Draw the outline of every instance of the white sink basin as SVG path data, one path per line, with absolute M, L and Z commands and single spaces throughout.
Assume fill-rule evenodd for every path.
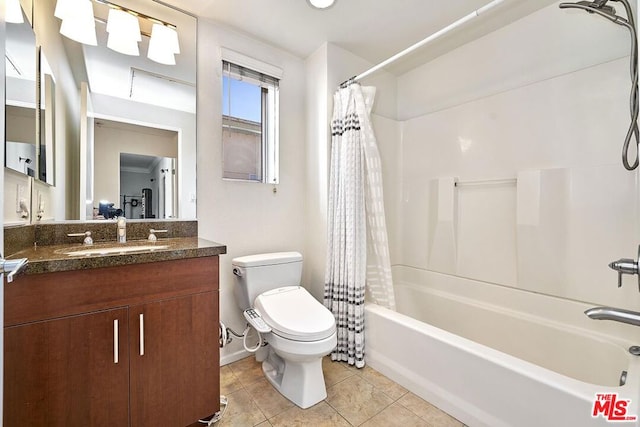
M 127 246 L 101 247 L 82 249 L 65 252 L 66 255 L 71 256 L 84 256 L 99 255 L 118 254 L 122 254 L 131 252 L 152 251 L 168 248 L 168 245 L 151 245 Z

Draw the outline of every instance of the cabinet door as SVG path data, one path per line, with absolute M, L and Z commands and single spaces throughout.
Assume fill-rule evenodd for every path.
M 128 352 L 128 318 L 125 308 L 4 328 L 4 426 L 13 426 L 127 426 L 129 413 L 128 393 L 129 375 Z
M 131 427 L 139 427 L 159 425 L 172 426 L 186 426 L 219 410 L 219 358 L 218 335 L 218 292 L 208 292 L 185 297 L 130 307 L 131 359 Z

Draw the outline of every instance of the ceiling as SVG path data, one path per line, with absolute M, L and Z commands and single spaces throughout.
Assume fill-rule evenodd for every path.
M 206 20 L 211 20 L 247 34 L 283 49 L 303 59 L 309 56 L 325 42 L 330 42 L 363 58 L 374 64 L 382 61 L 490 2 L 486 0 L 338 0 L 330 9 L 316 10 L 303 0 L 155 0 L 184 10 Z M 401 73 L 429 59 L 516 20 L 556 1 L 552 0 L 507 0 L 494 9 L 435 43 L 390 68 L 392 72 Z
M 330 8 L 323 10 L 313 9 L 306 0 L 127 0 L 122 3 L 133 10 L 176 24 L 180 33 L 181 51 L 175 66 L 160 65 L 146 59 L 148 38 L 144 36 L 140 46 L 141 54 L 138 58 L 119 54 L 105 47 L 107 35 L 104 24 L 97 24 L 98 46 L 86 46 L 64 40 L 67 53 L 80 50 L 82 54 L 69 56 L 82 58 L 84 63 L 77 66 L 78 76 L 85 72 L 92 93 L 108 95 L 193 113 L 195 109 L 196 20 L 192 16 L 207 20 L 275 46 L 303 59 L 307 58 L 327 41 L 375 64 L 384 60 L 463 17 L 488 4 L 489 0 L 339 0 Z M 387 68 L 390 72 L 399 75 L 444 53 L 555 2 L 554 0 L 504 0 L 500 5 Z M 99 22 L 106 22 L 108 7 L 96 2 L 93 9 Z M 174 9 L 184 11 L 193 16 L 179 13 Z

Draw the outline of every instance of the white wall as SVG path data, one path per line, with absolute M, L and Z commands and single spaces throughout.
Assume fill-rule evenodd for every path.
M 303 61 L 288 53 L 202 19 L 198 23 L 198 151 L 198 198 L 197 209 L 200 237 L 227 244 L 227 254 L 220 257 L 220 318 L 237 331 L 241 331 L 246 323 L 232 295 L 233 280 L 231 258 L 256 253 L 278 251 L 301 251 L 306 258 L 305 245 L 306 230 L 305 211 L 305 71 Z M 280 84 L 280 185 L 272 185 L 222 180 L 222 87 L 221 46 L 285 70 Z M 238 340 L 220 352 L 223 364 L 239 356 L 242 345 Z
M 616 287 L 616 275 L 606 264 L 621 257 L 636 257 L 639 238 L 637 173 L 625 171 L 619 158 L 629 122 L 629 35 L 626 29 L 587 13 L 565 13 L 554 4 L 497 31 L 453 51 L 398 78 L 398 116 L 402 121 L 402 213 L 398 222 L 401 246 L 394 262 L 596 304 L 604 304 L 635 309 L 640 301 L 636 278 L 627 278 L 621 290 Z M 517 184 L 452 187 L 454 178 L 464 181 L 517 178 Z
M 23 199 L 27 206 L 30 206 L 31 190 L 31 186 L 32 178 L 25 175 L 6 168 L 4 168 L 4 192 L 3 196 L 4 204 L 4 225 L 21 225 L 29 223 L 29 218 L 23 218 L 18 208 L 18 202 Z

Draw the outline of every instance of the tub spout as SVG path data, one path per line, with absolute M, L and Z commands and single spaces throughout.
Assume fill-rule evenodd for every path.
M 637 326 L 640 326 L 640 313 L 627 310 L 608 307 L 595 307 L 585 311 L 585 313 L 589 318 L 597 320 L 610 320 L 629 324 Z

